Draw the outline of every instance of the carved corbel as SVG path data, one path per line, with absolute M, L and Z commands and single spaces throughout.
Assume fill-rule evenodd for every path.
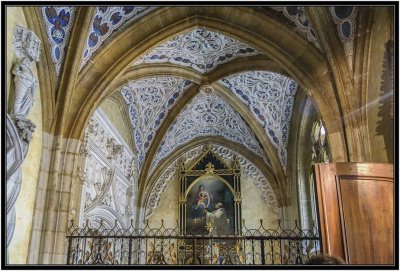
M 16 125 L 20 139 L 21 139 L 22 143 L 25 143 L 26 145 L 30 145 L 29 144 L 32 139 L 32 135 L 36 127 L 36 125 L 31 121 L 22 117 L 15 115 L 13 116 L 12 114 L 12 119 L 13 119 Z

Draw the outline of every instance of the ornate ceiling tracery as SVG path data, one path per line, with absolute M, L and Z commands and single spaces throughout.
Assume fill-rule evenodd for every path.
M 291 114 L 294 102 L 294 98 L 297 88 L 297 83 L 285 76 L 275 73 L 263 71 L 250 71 L 233 75 L 217 81 L 226 87 L 247 106 L 264 129 L 271 142 L 278 151 L 278 155 L 283 167 L 286 168 L 287 152 L 286 148 L 288 140 Z
M 190 86 L 191 82 L 187 80 L 170 77 L 152 77 L 131 82 L 122 87 L 121 93 L 125 101 L 129 108 L 129 114 L 132 122 L 135 144 L 138 155 L 138 169 L 140 170 L 144 159 L 157 130 L 165 117 L 185 91 Z
M 73 24 L 76 7 L 57 7 L 48 6 L 40 8 L 41 10 L 44 21 L 49 42 L 51 46 L 51 57 L 55 67 L 56 75 L 59 75 L 69 37 L 70 29 Z
M 85 65 L 90 58 L 101 45 L 116 31 L 120 31 L 129 24 L 146 14 L 155 8 L 147 7 L 124 6 L 115 7 L 101 6 L 96 8 L 95 14 L 94 14 L 86 42 L 86 46 L 83 52 L 81 64 L 80 69 Z
M 259 54 L 255 49 L 230 37 L 204 29 L 198 28 L 190 32 L 178 36 L 155 48 L 135 62 L 134 65 L 145 63 L 171 63 L 190 67 L 201 73 L 209 72 L 220 64 L 233 60 L 239 57 L 254 55 Z
M 310 22 L 304 9 L 304 7 L 300 6 L 283 6 L 279 7 L 270 7 L 279 12 L 283 13 L 283 15 L 295 24 L 294 30 L 299 33 L 310 41 L 313 45 L 319 49 L 322 49 L 315 34 L 313 27 Z
M 203 93 L 194 98 L 181 112 L 170 126 L 159 146 L 155 146 L 157 151 L 151 162 L 150 172 L 167 156 L 180 146 L 198 137 L 215 136 L 241 144 L 261 158 L 271 168 L 271 163 L 256 136 L 237 111 L 215 93 Z M 264 71 L 247 71 L 220 79 L 218 83 L 231 91 L 234 96 L 246 106 L 265 130 L 265 134 L 276 149 L 283 168 L 286 168 L 288 135 L 292 108 L 297 87 L 296 82 L 282 75 Z M 240 58 L 262 54 L 250 45 L 223 34 L 202 28 L 195 28 L 183 33 L 155 47 L 139 58 L 133 65 L 137 66 L 147 63 L 169 63 L 191 68 L 201 74 L 213 72 L 219 65 Z M 189 87 L 191 81 L 164 76 L 155 76 L 130 82 L 121 89 L 121 93 L 127 105 L 130 119 L 133 125 L 133 136 L 138 157 L 137 168 L 141 169 L 156 133 L 166 116 Z M 116 7 L 100 6 L 95 8 L 82 56 L 80 70 L 86 64 L 96 51 L 113 37 L 135 21 L 157 7 L 146 7 L 122 6 Z M 76 7 L 42 7 L 42 12 L 52 50 L 52 58 L 58 74 L 62 63 Z M 295 31 L 306 37 L 311 43 L 320 48 L 314 32 L 303 7 L 271 7 L 280 12 L 296 25 Z
M 350 6 L 335 6 L 333 7 L 329 7 L 330 13 L 334 22 L 337 26 L 338 35 L 341 40 L 344 50 L 346 57 L 350 58 L 349 64 L 351 69 L 352 69 L 353 56 L 354 52 L 354 41 L 356 30 L 356 19 L 358 12 L 358 8 Z
M 199 137 L 213 136 L 222 137 L 229 141 L 236 142 L 243 145 L 249 150 L 264 160 L 269 166 L 270 164 L 265 153 L 253 132 L 251 130 L 236 110 L 214 92 L 211 87 L 203 87 L 201 91 L 185 108 L 177 117 L 173 124 L 172 123 L 163 139 L 153 160 L 150 171 L 155 168 L 162 159 L 166 157 L 179 147 L 192 140 Z

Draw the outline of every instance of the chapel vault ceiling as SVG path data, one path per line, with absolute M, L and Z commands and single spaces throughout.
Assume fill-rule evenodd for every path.
M 296 91 L 298 86 L 296 82 L 280 74 L 263 71 L 248 71 L 223 78 L 217 82 L 232 92 L 251 112 L 264 129 L 268 137 L 277 151 L 282 167 L 286 168 L 288 135 L 292 108 Z M 150 171 L 151 173 L 161 160 L 170 155 L 179 147 L 199 137 L 212 136 L 218 136 L 245 145 L 247 149 L 263 159 L 270 168 L 272 164 L 254 134 L 237 112 L 225 101 L 220 97 L 206 98 L 203 92 L 191 102 L 171 126 L 161 143 L 151 164 Z M 149 63 L 169 63 L 189 67 L 200 73 L 210 72 L 219 65 L 238 58 L 258 54 L 257 50 L 243 43 L 219 33 L 198 28 L 179 35 L 156 47 L 136 61 L 134 65 Z M 140 124 L 141 128 L 135 129 L 134 135 L 138 152 L 139 170 L 141 169 L 144 159 L 156 132 L 158 127 L 167 113 L 166 108 L 170 108 L 180 97 L 181 91 L 176 88 L 174 102 L 170 102 L 165 106 L 168 99 L 173 90 L 154 89 L 150 91 L 140 81 L 135 88 L 135 93 L 148 92 L 146 99 L 151 100 L 164 101 L 164 106 L 158 107 L 161 111 L 153 112 L 154 116 L 158 114 L 161 118 L 157 119 L 150 131 L 146 125 Z M 128 97 L 127 86 L 122 88 L 122 94 L 127 102 L 134 128 L 140 123 L 145 123 L 136 117 L 141 114 L 142 119 L 149 118 L 142 114 L 150 114 L 149 109 L 143 112 L 144 107 L 140 109 L 138 103 L 144 102 L 141 97 L 137 97 L 136 107 L 132 107 L 132 96 Z M 219 111 L 212 107 L 206 109 L 201 107 L 200 104 L 209 104 L 213 102 L 225 108 L 227 112 Z M 200 110 L 209 110 L 208 114 L 214 114 L 214 119 L 208 115 L 209 120 Z M 234 127 L 225 126 L 229 121 L 233 121 Z M 150 99 L 150 95 L 160 96 Z M 142 109 L 142 113 L 137 112 Z
M 209 93 L 202 91 L 180 109 L 179 113 L 155 147 L 156 151 L 150 165 L 150 171 L 153 171 L 162 160 L 185 144 L 199 137 L 215 136 L 240 144 L 263 160 L 271 168 L 271 161 L 260 143 L 259 139 L 239 113 L 214 90 Z M 289 132 L 291 113 L 298 84 L 286 76 L 267 71 L 251 70 L 219 78 L 215 83 L 229 91 L 252 115 L 265 131 L 265 135 L 274 147 L 283 169 L 286 169 Z M 129 65 L 138 69 L 146 64 L 155 65 L 159 63 L 182 66 L 191 69 L 201 75 L 210 74 L 217 70 L 219 65 L 239 59 L 262 54 L 256 48 L 234 38 L 203 27 L 187 30 L 150 49 Z M 132 135 L 137 153 L 138 171 L 142 169 L 157 132 L 168 114 L 194 82 L 179 77 L 158 75 L 130 81 L 124 84 L 119 90 L 126 104 L 128 114 L 132 124 Z M 128 27 L 158 7 L 136 7 L 132 6 L 114 7 L 100 6 L 95 8 L 82 53 L 80 71 L 88 63 L 91 57 L 100 51 L 103 46 Z M 51 50 L 51 55 L 57 75 L 59 75 L 77 7 L 42 7 L 41 10 Z M 303 7 L 271 7 L 275 12 L 281 14 L 284 19 L 290 21 L 294 30 L 307 39 L 315 46 L 321 49 Z M 208 84 L 199 84 L 200 88 Z

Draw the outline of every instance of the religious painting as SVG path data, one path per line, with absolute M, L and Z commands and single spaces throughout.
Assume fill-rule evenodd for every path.
M 223 231 L 223 234 L 230 234 L 234 228 L 234 201 L 233 194 L 230 187 L 225 182 L 218 178 L 213 176 L 205 176 L 194 182 L 187 193 L 186 216 L 186 232 L 189 233 L 203 234 L 216 233 L 216 230 Z

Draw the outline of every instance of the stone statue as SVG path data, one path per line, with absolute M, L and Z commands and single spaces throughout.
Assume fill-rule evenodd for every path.
M 225 235 L 229 235 L 231 232 L 229 225 L 229 221 L 228 216 L 225 209 L 222 204 L 223 203 L 218 203 L 214 206 L 216 210 L 212 212 L 208 212 L 206 208 L 204 211 L 206 215 L 206 224 L 210 226 L 209 227 L 210 235 L 215 235 L 220 234 Z
M 7 114 L 7 151 L 14 154 L 13 162 L 8 165 L 7 170 L 7 226 L 6 230 L 7 234 L 7 248 L 12 239 L 16 223 L 15 206 L 14 206 L 19 194 L 22 180 L 22 175 L 21 166 L 26 156 L 35 127 L 34 123 L 26 118 L 33 104 L 34 98 L 34 92 L 36 87 L 37 81 L 31 70 L 30 65 L 32 61 L 39 62 L 40 50 L 40 41 L 33 31 L 20 26 L 16 26 L 13 36 L 13 43 L 16 55 L 21 60 L 15 66 L 12 72 L 15 76 L 15 98 L 12 110 L 12 114 Z
M 13 114 L 20 117 L 26 118 L 29 112 L 32 107 L 34 99 L 34 93 L 37 83 L 37 81 L 31 70 L 30 66 L 31 62 L 28 57 L 23 57 L 20 62 L 14 67 L 13 72 L 15 76 L 14 80 L 15 84 L 15 97 L 13 109 Z

